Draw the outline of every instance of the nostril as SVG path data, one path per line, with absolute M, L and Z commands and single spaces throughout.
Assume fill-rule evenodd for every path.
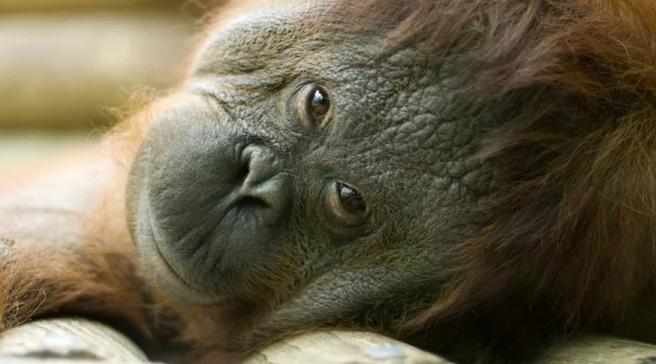
M 252 196 L 242 196 L 238 201 L 238 205 L 243 208 L 252 209 L 257 209 L 268 208 L 269 204 L 265 201 L 262 199 Z
M 244 183 L 250 173 L 250 161 L 246 161 L 242 162 L 242 163 L 238 170 L 236 175 L 238 183 Z
M 272 150 L 266 147 L 258 145 L 249 145 L 242 151 L 238 173 L 239 177 L 238 198 L 235 202 L 242 207 L 249 207 L 263 209 L 268 208 L 274 210 L 279 210 L 284 204 L 284 199 L 286 184 L 284 176 L 278 172 L 279 164 Z
M 234 176 L 236 184 L 240 186 L 244 184 L 249 177 L 252 170 L 251 165 L 253 157 L 253 153 L 249 150 L 249 146 L 241 150 L 241 155 L 239 156 L 238 163 L 235 169 Z
M 275 163 L 273 153 L 269 150 L 261 146 L 255 145 L 250 145 L 242 150 L 240 167 L 238 173 L 239 181 L 244 189 L 249 189 L 253 188 L 259 184 L 264 182 L 274 175 L 274 165 Z

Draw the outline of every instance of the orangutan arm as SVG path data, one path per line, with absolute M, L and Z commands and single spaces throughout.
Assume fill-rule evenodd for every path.
M 96 146 L 58 163 L 48 161 L 28 171 L 8 171 L 0 180 L 0 285 L 0 331 L 19 325 L 28 320 L 45 315 L 56 315 L 71 312 L 127 321 L 133 328 L 145 330 L 141 291 L 135 265 L 136 253 L 129 239 L 122 214 L 116 214 L 122 207 L 121 194 L 116 194 L 116 181 L 121 174 L 106 146 Z

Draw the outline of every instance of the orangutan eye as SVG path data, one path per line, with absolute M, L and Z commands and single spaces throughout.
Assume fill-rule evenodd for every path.
M 330 108 L 330 101 L 327 93 L 322 87 L 318 86 L 312 89 L 307 100 L 307 110 L 315 119 L 322 118 L 327 114 Z
M 367 218 L 368 208 L 362 193 L 353 186 L 343 182 L 336 181 L 328 192 L 328 208 L 333 221 L 342 227 L 355 227 L 363 225 Z
M 339 182 L 337 186 L 339 197 L 342 207 L 350 213 L 356 215 L 363 215 L 366 211 L 366 203 L 362 195 L 358 190 L 351 186 L 347 184 Z
M 331 102 L 327 91 L 323 87 L 313 84 L 308 84 L 301 88 L 297 103 L 297 110 L 301 123 L 308 128 L 315 128 L 320 126 L 326 118 L 331 109 Z

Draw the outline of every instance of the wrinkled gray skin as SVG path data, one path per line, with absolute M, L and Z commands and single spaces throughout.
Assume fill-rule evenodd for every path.
M 486 126 L 480 121 L 460 118 L 450 109 L 449 94 L 443 91 L 447 77 L 408 48 L 383 54 L 384 30 L 352 38 L 339 31 L 344 25 L 331 26 L 321 19 L 322 10 L 285 6 L 245 16 L 215 31 L 204 46 L 183 91 L 190 97 L 153 123 L 132 169 L 129 189 L 130 222 L 147 270 L 153 274 L 166 292 L 190 304 L 225 306 L 249 304 L 256 308 L 258 320 L 250 328 L 266 335 L 323 325 L 372 326 L 392 330 L 406 312 L 419 309 L 438 297 L 445 251 L 478 231 L 475 206 L 487 190 L 491 179 L 485 166 L 467 161 L 477 151 Z M 369 209 L 363 225 L 351 228 L 333 217 L 334 209 L 328 202 L 336 192 L 335 181 L 344 181 L 361 191 Z M 321 85 L 330 96 L 331 110 L 319 125 L 304 123 L 299 107 L 308 97 L 306 84 Z M 319 33 L 312 26 L 323 24 Z

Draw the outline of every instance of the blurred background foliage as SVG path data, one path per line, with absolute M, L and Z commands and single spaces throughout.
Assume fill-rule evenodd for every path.
M 121 107 L 138 88 L 163 90 L 177 83 L 182 76 L 194 43 L 193 33 L 203 16 L 221 1 L 213 0 L 0 0 L 0 168 L 15 164 L 25 164 L 66 148 L 92 143 L 98 135 L 116 122 L 115 108 Z

